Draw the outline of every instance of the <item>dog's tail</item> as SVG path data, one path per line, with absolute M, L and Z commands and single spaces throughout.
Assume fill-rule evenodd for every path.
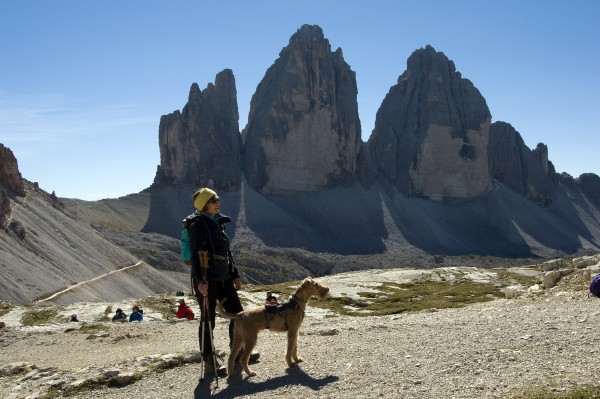
M 224 299 L 223 301 L 217 301 L 216 308 L 216 312 L 222 317 L 227 319 L 231 319 L 236 320 L 234 319 L 239 319 L 240 317 L 238 314 L 226 312 L 223 307 L 223 303 L 228 299 Z

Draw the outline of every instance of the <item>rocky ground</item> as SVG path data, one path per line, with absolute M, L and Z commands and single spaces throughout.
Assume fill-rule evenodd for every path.
M 600 300 L 588 297 L 584 285 L 565 278 L 553 289 L 519 287 L 518 298 L 493 300 L 456 309 L 435 309 L 382 316 L 344 316 L 332 310 L 309 305 L 299 341 L 299 351 L 305 360 L 299 367 L 288 369 L 284 361 L 285 336 L 268 332 L 260 333 L 258 346 L 262 359 L 251 368 L 259 374 L 254 377 L 199 381 L 201 367 L 196 349 L 198 322 L 166 320 L 150 308 L 143 323 L 94 322 L 105 314 L 106 304 L 93 303 L 77 304 L 61 310 L 66 314 L 79 308 L 80 323 L 53 323 L 32 327 L 18 325 L 20 307 L 0 317 L 8 326 L 0 330 L 0 396 L 8 398 L 64 397 L 79 398 L 231 398 L 236 397 L 279 398 L 375 398 L 504 398 L 513 392 L 540 385 L 562 390 L 589 384 L 597 384 L 600 335 Z M 318 279 L 331 286 L 331 297 L 364 297 L 364 292 L 380 293 L 382 283 L 411 281 L 435 274 L 445 280 L 460 275 L 475 281 L 493 281 L 493 274 L 486 269 L 448 268 L 445 272 L 401 269 L 346 273 Z M 215 335 L 218 349 L 225 349 L 227 321 L 218 319 Z M 244 293 L 245 301 L 260 303 L 263 293 Z

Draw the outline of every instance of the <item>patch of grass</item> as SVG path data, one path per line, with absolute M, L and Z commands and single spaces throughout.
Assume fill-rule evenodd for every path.
M 84 323 L 86 324 L 81 324 L 81 327 L 77 330 L 80 332 L 84 333 L 88 333 L 102 331 L 106 331 L 107 327 L 101 324 L 97 323 Z
M 180 356 L 177 357 L 169 360 L 164 360 L 153 366 L 152 369 L 155 372 L 161 373 L 174 368 L 181 366 L 183 363 L 183 358 Z
M 540 282 L 537 277 L 529 276 L 517 272 L 513 272 L 509 269 L 503 268 L 496 269 L 491 269 L 491 271 L 495 272 L 501 280 L 503 282 L 502 286 L 507 286 L 515 284 L 518 284 L 525 287 L 529 287 L 535 284 Z
M 46 324 L 53 320 L 57 318 L 58 310 L 54 308 L 43 308 L 41 309 L 32 309 L 24 312 L 22 316 L 21 323 L 26 326 L 33 326 L 37 325 Z
M 112 321 L 112 312 L 113 314 L 112 306 L 107 306 L 107 307 L 104 312 L 104 314 L 100 321 Z
M 12 310 L 13 306 L 9 304 L 4 302 L 0 302 L 0 316 L 2 316 L 8 313 Z
M 106 387 L 119 388 L 132 384 L 142 379 L 142 374 L 137 373 L 129 378 L 111 377 L 102 377 L 92 380 L 87 380 L 76 386 L 70 386 L 63 389 L 53 388 L 49 389 L 43 399 L 49 399 L 57 397 L 65 397 L 76 396 L 87 392 Z
M 569 389 L 563 391 L 559 391 L 545 387 L 531 387 L 519 392 L 514 392 L 508 395 L 506 399 L 600 399 L 600 385 L 588 385 Z
M 171 319 L 175 317 L 175 315 L 172 310 L 175 306 L 175 300 L 171 297 L 164 295 L 163 296 L 153 297 L 148 297 L 140 301 L 139 304 L 142 308 L 147 309 L 151 309 L 155 312 L 158 312 L 162 314 L 164 320 Z M 146 310 L 143 317 L 146 318 Z
M 340 314 L 352 316 L 366 316 L 395 314 L 410 311 L 420 311 L 428 309 L 438 309 L 463 307 L 473 303 L 489 301 L 503 296 L 498 286 L 490 283 L 476 283 L 469 280 L 451 282 L 447 281 L 437 281 L 423 280 L 410 283 L 384 283 L 377 289 L 378 293 L 368 292 L 357 293 L 366 300 L 344 297 L 336 297 L 323 301 L 310 302 L 312 306 L 329 309 Z

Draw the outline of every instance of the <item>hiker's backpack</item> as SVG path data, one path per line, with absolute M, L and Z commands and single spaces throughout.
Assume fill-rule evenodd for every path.
M 181 243 L 180 241 L 181 258 L 184 263 L 191 265 L 191 252 L 189 236 L 189 228 L 193 222 L 197 220 L 200 216 L 199 214 L 195 213 L 186 217 L 182 222 Z
M 592 280 L 590 284 L 589 289 L 590 293 L 597 297 L 600 297 L 600 274 L 597 274 Z

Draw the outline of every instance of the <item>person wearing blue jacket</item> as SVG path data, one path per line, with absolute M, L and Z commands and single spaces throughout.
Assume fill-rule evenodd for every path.
M 129 322 L 142 321 L 143 321 L 143 316 L 138 306 L 136 304 L 134 307 L 133 305 L 133 310 L 129 318 Z

